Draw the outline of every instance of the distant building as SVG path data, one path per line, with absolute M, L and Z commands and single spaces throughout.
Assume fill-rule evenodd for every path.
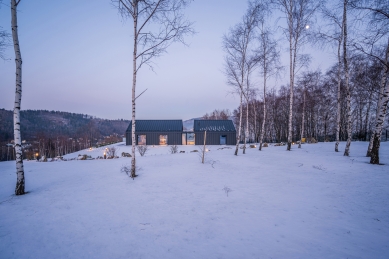
M 206 145 L 236 145 L 236 131 L 232 121 L 230 120 L 194 120 L 193 131 L 184 131 L 182 120 L 137 120 L 135 125 L 136 145 L 200 145 L 204 144 L 204 139 L 205 131 L 207 131 L 206 136 Z M 132 121 L 126 131 L 126 145 L 132 145 L 132 140 L 131 136 L 132 128 Z
M 204 134 L 207 130 L 206 137 L 206 145 L 236 145 L 236 131 L 233 122 L 230 120 L 194 120 L 194 133 L 196 137 L 195 142 L 196 145 L 200 145 L 204 144 Z
M 182 139 L 183 125 L 182 120 L 136 120 L 135 130 L 136 138 L 137 145 L 182 145 Z M 131 136 L 132 128 L 132 121 L 129 125 L 126 132 L 126 145 L 132 145 L 132 140 Z

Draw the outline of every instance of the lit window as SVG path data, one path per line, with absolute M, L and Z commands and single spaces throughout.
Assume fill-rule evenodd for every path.
M 183 133 L 182 136 L 182 145 L 187 145 L 186 137 L 186 133 Z
M 146 135 L 138 135 L 138 145 L 146 145 Z
M 187 145 L 195 145 L 195 134 L 193 133 L 187 133 Z
M 159 140 L 160 138 L 159 144 L 162 145 L 167 145 L 168 142 L 167 141 L 168 136 L 166 135 L 160 135 Z

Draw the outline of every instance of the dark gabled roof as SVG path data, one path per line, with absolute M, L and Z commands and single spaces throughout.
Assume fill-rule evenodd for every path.
M 180 131 L 180 133 L 183 129 L 183 124 L 182 120 L 136 120 L 135 131 L 138 132 L 175 132 Z M 126 131 L 131 132 L 132 125 L 131 121 Z
M 203 131 L 208 130 L 206 131 L 215 132 L 236 132 L 233 122 L 230 120 L 195 120 L 194 123 L 194 132 Z

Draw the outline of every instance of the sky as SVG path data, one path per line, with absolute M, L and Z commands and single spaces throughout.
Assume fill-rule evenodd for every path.
M 131 119 L 132 53 L 132 29 L 131 20 L 124 21 L 108 0 L 79 1 L 81 0 L 53 1 L 42 0 L 30 1 L 22 0 L 18 7 L 18 31 L 23 63 L 23 77 L 22 110 L 31 109 L 40 109 L 80 113 L 108 119 Z M 166 54 L 155 60 L 154 72 L 145 66 L 139 71 L 137 79 L 137 93 L 147 90 L 137 101 L 137 119 L 187 119 L 199 117 L 216 109 L 235 109 L 239 104 L 239 98 L 231 94 L 231 90 L 223 73 L 224 55 L 222 48 L 222 36 L 234 25 L 239 22 L 247 7 L 247 0 L 195 0 L 185 11 L 187 18 L 194 23 L 195 35 L 186 38 L 188 46 L 176 43 L 169 47 Z M 13 109 L 15 82 L 15 68 L 13 47 L 11 45 L 5 53 L 9 60 L 5 61 L 0 60 L 0 107 L 9 110 Z M 334 59 L 328 52 L 307 47 L 304 52 L 312 54 L 311 70 L 326 69 L 333 63 Z M 9 31 L 11 22 L 9 3 L 4 0 L 0 10 L 0 26 Z M 287 48 L 281 48 L 282 65 L 287 66 L 289 62 Z M 288 82 L 288 74 L 286 71 L 284 77 L 272 83 L 271 87 L 277 87 Z M 286 42 L 280 43 L 286 46 Z

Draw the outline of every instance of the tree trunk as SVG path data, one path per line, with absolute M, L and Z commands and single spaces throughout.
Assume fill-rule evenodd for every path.
M 364 124 L 364 130 L 363 128 L 364 134 L 364 141 L 368 140 L 367 139 L 368 125 L 369 124 L 370 112 L 372 100 L 373 91 L 372 90 L 369 94 L 369 98 L 368 105 L 366 112 Z
M 263 142 L 265 130 L 266 114 L 266 95 L 265 97 L 266 91 L 266 78 L 264 81 L 264 92 L 263 109 L 263 119 L 261 127 L 261 131 L 260 140 L 259 149 L 261 152 L 262 148 Z
M 346 96 L 347 106 L 347 135 L 348 135 L 344 156 L 349 156 L 352 135 L 352 131 L 351 126 L 352 128 L 351 117 L 351 96 L 349 84 L 349 70 L 348 66 L 347 49 L 347 8 L 348 0 L 344 0 L 343 24 L 343 34 L 344 38 L 343 43 L 343 57 L 344 61 L 345 77 L 346 92 L 347 98 Z
M 240 112 L 239 123 L 237 139 L 236 144 L 236 149 L 234 154 L 237 155 L 238 155 L 239 143 L 241 136 L 242 117 L 242 96 L 243 94 L 241 90 L 240 95 Z
M 249 134 L 249 126 L 248 122 L 249 122 L 248 118 L 249 110 L 249 106 L 248 97 L 246 100 L 247 103 L 246 108 L 246 124 L 245 135 L 244 139 L 243 154 L 245 154 L 246 148 L 246 144 L 247 138 Z
M 256 107 L 256 101 L 254 97 L 253 107 L 254 109 L 254 140 L 255 138 L 254 142 L 256 143 L 258 141 L 257 126 L 257 122 Z
M 264 74 L 264 78 L 263 76 L 264 82 L 264 89 L 263 108 L 263 119 L 262 123 L 260 139 L 259 149 L 261 152 L 262 148 L 264 135 L 265 130 L 266 112 L 266 92 L 267 74 L 266 55 L 266 45 L 264 45 L 264 58 L 263 63 L 264 71 L 263 69 Z
M 136 158 L 135 160 L 136 137 L 135 133 L 136 127 L 136 108 L 135 104 L 136 98 L 136 88 L 137 68 L 137 64 L 136 60 L 137 56 L 137 41 L 138 37 L 137 26 L 137 12 L 138 14 L 137 7 L 137 3 L 135 3 L 134 8 L 134 21 L 133 19 L 134 25 L 134 39 L 133 60 L 133 74 L 132 95 L 132 132 L 131 136 L 132 140 L 131 161 L 131 176 L 133 179 L 137 176 L 136 173 Z
M 204 160 L 206 149 L 206 132 L 207 132 L 205 129 L 204 136 L 204 140 L 203 151 L 202 158 L 202 162 L 204 165 Z
M 341 58 L 341 48 L 343 32 L 343 27 L 342 25 L 341 32 L 342 30 L 338 46 L 338 62 L 337 89 L 337 111 L 336 130 L 336 135 L 335 152 L 339 152 L 339 141 L 340 143 L 339 137 L 340 133 L 341 113 L 341 67 L 342 63 Z
M 382 93 L 379 98 L 379 108 L 378 115 L 376 118 L 376 122 L 374 134 L 373 144 L 370 155 L 371 158 L 370 163 L 373 164 L 379 164 L 379 153 L 380 141 L 382 132 L 382 128 L 385 120 L 388 102 L 389 102 L 389 84 L 387 81 L 389 70 L 389 37 L 388 39 L 388 43 L 386 51 L 385 60 L 385 65 L 383 69 L 382 77 L 381 82 L 381 88 L 383 89 Z
M 305 85 L 304 83 L 303 96 L 303 103 L 302 120 L 302 124 L 301 135 L 300 142 L 298 148 L 301 148 L 301 145 L 304 134 L 304 130 L 305 114 L 305 102 L 306 96 Z
M 379 114 L 381 106 L 381 100 L 382 102 L 381 96 L 383 96 L 385 86 L 385 82 L 381 80 L 383 80 L 383 78 L 381 78 L 380 92 L 379 93 L 377 105 L 376 116 L 376 121 L 379 116 Z M 373 146 L 375 130 L 375 127 L 371 135 L 367 152 L 366 157 L 371 157 L 371 154 Z M 384 74 L 384 71 L 383 72 Z
M 14 125 L 14 139 L 16 158 L 16 169 L 17 179 L 15 191 L 15 195 L 23 195 L 25 192 L 25 183 L 23 162 L 21 141 L 20 122 L 21 97 L 22 95 L 22 60 L 18 37 L 17 24 L 17 6 L 20 1 L 16 2 L 16 0 L 11 0 L 12 32 L 14 49 L 15 53 L 16 73 L 16 84 L 14 109 L 13 113 Z
M 297 52 L 298 37 L 296 38 L 294 37 L 293 32 L 293 28 L 292 23 L 293 19 L 294 18 L 290 17 L 291 21 L 290 22 L 291 29 L 289 30 L 290 52 L 290 93 L 289 112 L 288 133 L 288 137 L 287 150 L 290 151 L 291 149 L 292 139 L 293 113 L 293 109 L 294 87 L 294 81 L 295 71 Z M 293 6 L 291 6 L 291 11 L 293 10 Z M 294 39 L 294 44 L 292 44 L 292 43 Z
M 289 111 L 288 131 L 287 148 L 288 152 L 289 151 L 291 150 L 292 136 L 292 128 L 293 108 L 293 90 L 294 78 L 293 53 L 292 42 L 293 38 L 292 31 L 290 31 L 290 92 Z

